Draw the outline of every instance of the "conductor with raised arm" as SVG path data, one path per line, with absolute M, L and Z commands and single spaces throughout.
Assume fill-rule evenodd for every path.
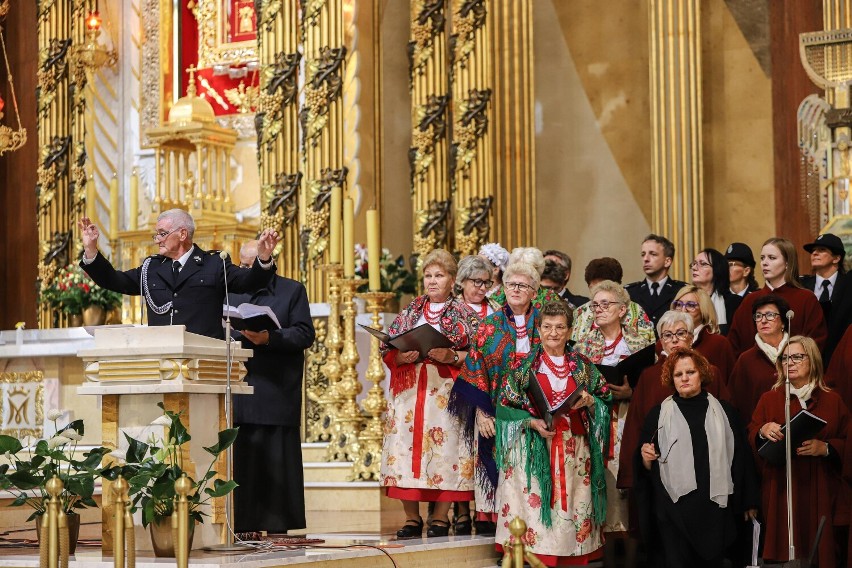
M 152 326 L 184 324 L 189 332 L 224 340 L 222 321 L 226 276 L 229 292 L 252 293 L 268 284 L 275 273 L 272 253 L 278 241 L 278 233 L 273 230 L 264 230 L 258 240 L 257 255 L 250 270 L 244 270 L 219 257 L 219 251 L 204 251 L 192 242 L 195 226 L 192 216 L 182 209 L 171 209 L 158 215 L 153 238 L 159 249 L 159 254 L 147 257 L 140 267 L 125 271 L 117 271 L 97 249 L 99 230 L 87 217 L 80 219 L 79 224 L 84 250 L 80 265 L 99 286 L 128 295 L 143 295 L 147 306 L 148 324 Z

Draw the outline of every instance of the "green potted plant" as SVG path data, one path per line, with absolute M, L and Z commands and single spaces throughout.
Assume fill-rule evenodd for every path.
M 67 515 L 72 555 L 76 546 L 80 520 L 78 510 L 90 507 L 97 507 L 94 497 L 96 479 L 102 475 L 101 461 L 110 450 L 100 446 L 77 456 L 77 447 L 84 434 L 83 420 L 75 420 L 50 437 L 29 443 L 25 446 L 18 438 L 0 434 L 0 455 L 7 463 L 0 464 L 0 489 L 9 491 L 16 496 L 11 506 L 30 506 L 34 511 L 27 520 L 36 520 L 36 529 L 40 530 L 40 520 L 46 509 L 46 501 L 49 497 L 45 488 L 46 483 L 56 474 L 63 483 L 63 490 L 59 497 L 62 511 Z M 47 416 L 57 427 L 57 420 L 65 414 L 62 410 L 50 410 Z
M 71 316 L 73 323 L 80 323 L 86 325 L 96 325 L 103 324 L 108 312 L 120 306 L 122 301 L 121 294 L 97 286 L 85 272 L 76 264 L 71 264 L 61 269 L 50 283 L 42 288 L 41 292 L 40 301 Z M 79 318 L 79 322 L 73 322 Z
M 170 518 L 174 510 L 175 493 L 175 483 L 185 472 L 182 458 L 183 446 L 191 440 L 191 436 L 181 421 L 181 414 L 166 410 L 161 402 L 157 404 L 164 412 L 151 425 L 166 427 L 165 436 L 150 435 L 146 441 L 138 440 L 124 433 L 129 446 L 123 457 L 125 463 L 112 468 L 107 475 L 112 480 L 120 473 L 129 483 L 128 493 L 132 501 L 134 510 L 141 510 L 143 526 L 150 527 L 152 542 L 156 556 L 174 556 Z M 220 454 L 233 444 L 238 432 L 238 427 L 219 431 L 217 444 L 203 448 L 212 458 L 203 476 L 196 479 L 187 471 L 193 489 L 190 495 L 190 547 L 196 521 L 203 524 L 206 513 L 201 508 L 212 499 L 225 496 L 238 485 L 233 481 L 216 478 L 217 473 L 213 468 Z

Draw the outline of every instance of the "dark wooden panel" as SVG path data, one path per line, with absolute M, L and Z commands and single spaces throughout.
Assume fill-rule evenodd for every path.
M 27 130 L 28 140 L 24 147 L 15 152 L 4 154 L 0 159 L 0 282 L 0 329 L 10 329 L 17 321 L 25 321 L 29 329 L 37 327 L 37 301 L 36 284 L 39 249 L 38 245 L 35 188 L 38 156 L 35 91 L 38 56 L 36 2 L 14 2 L 4 24 L 6 44 L 23 126 Z M 0 63 L 0 72 L 3 78 L 0 82 L 0 94 L 6 103 L 2 124 L 17 128 L 4 64 Z
M 807 214 L 801 201 L 800 178 L 800 155 L 797 138 L 797 109 L 802 100 L 810 94 L 821 92 L 807 76 L 800 61 L 798 46 L 799 33 L 823 30 L 822 0 L 774 0 L 770 3 L 770 32 L 772 85 L 776 235 L 791 239 L 798 247 L 800 271 L 808 273 L 810 269 L 809 257 L 800 247 L 815 237 L 810 231 Z

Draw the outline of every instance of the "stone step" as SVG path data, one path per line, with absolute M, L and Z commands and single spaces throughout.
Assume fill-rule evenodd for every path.
M 328 445 L 327 442 L 314 443 L 304 442 L 301 445 L 303 463 L 318 462 L 324 462 Z
M 304 482 L 348 482 L 352 471 L 352 462 L 303 462 Z
M 398 501 L 386 497 L 384 488 L 379 486 L 378 482 L 371 481 L 351 482 L 307 481 L 304 483 L 305 493 L 306 509 L 312 511 L 381 511 L 389 508 L 398 509 L 399 505 Z

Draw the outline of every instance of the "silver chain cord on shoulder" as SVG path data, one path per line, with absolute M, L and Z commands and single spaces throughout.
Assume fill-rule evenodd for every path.
M 161 306 L 156 305 L 151 297 L 148 285 L 147 274 L 149 265 L 152 259 L 149 256 L 143 263 L 141 270 L 141 276 L 145 298 L 150 309 L 156 314 L 161 315 L 171 310 L 173 302 L 170 301 Z

